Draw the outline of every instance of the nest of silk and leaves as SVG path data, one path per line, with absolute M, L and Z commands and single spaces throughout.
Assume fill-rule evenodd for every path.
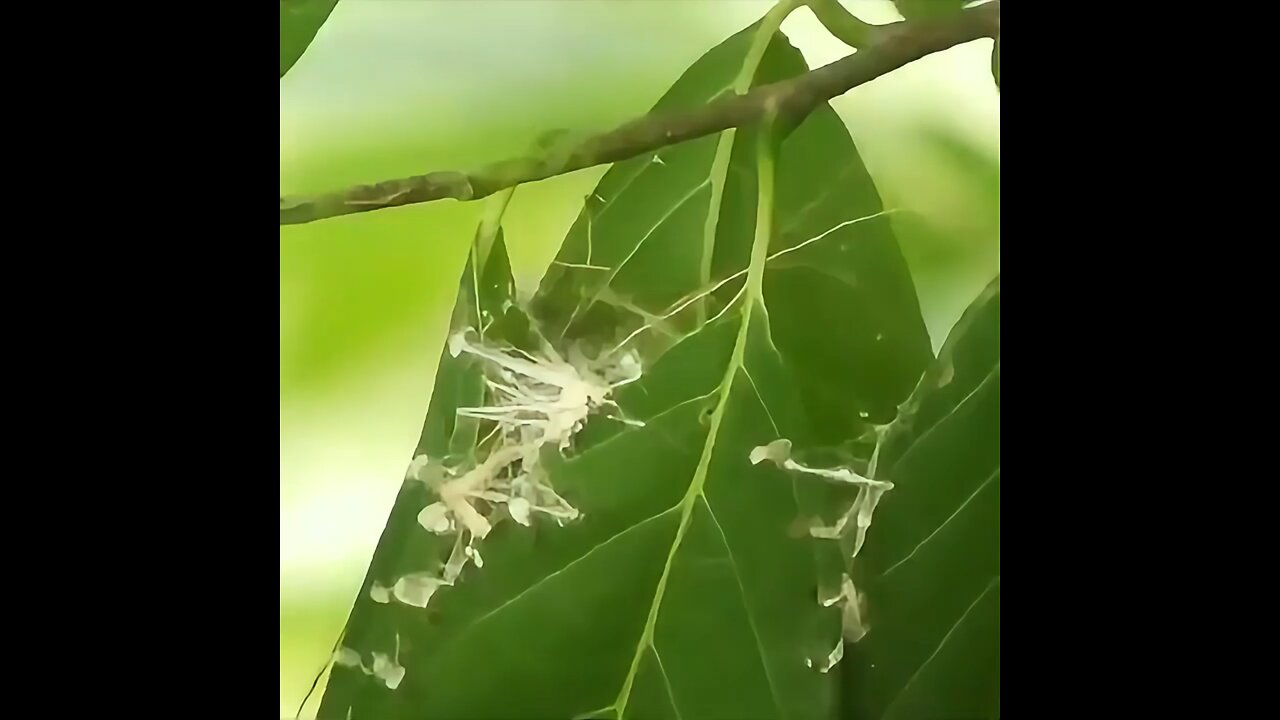
M 482 365 L 485 385 L 485 404 L 457 409 L 458 417 L 482 420 L 493 428 L 477 443 L 474 461 L 450 468 L 443 459 L 420 455 L 411 462 L 406 479 L 425 483 L 436 498 L 419 512 L 418 522 L 427 532 L 455 537 L 454 547 L 440 574 L 414 573 L 401 578 L 391 589 L 375 585 L 371 593 L 377 602 L 395 600 L 424 608 L 438 587 L 454 584 L 469 561 L 483 568 L 480 543 L 498 522 L 508 519 L 528 528 L 541 516 L 560 526 L 582 517 L 580 512 L 553 489 L 543 460 L 546 452 L 570 452 L 573 439 L 593 414 L 604 414 L 636 426 L 640 423 L 623 419 L 612 395 L 616 388 L 640 379 L 642 366 L 634 352 L 611 351 L 591 358 L 578 343 L 562 354 L 545 342 L 536 354 L 487 342 L 470 328 L 451 335 L 448 346 L 451 357 L 469 356 Z

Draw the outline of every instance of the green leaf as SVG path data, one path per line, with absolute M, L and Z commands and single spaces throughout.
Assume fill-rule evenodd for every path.
M 999 526 L 1000 470 L 1000 289 L 998 276 L 964 314 L 890 431 L 890 445 L 883 448 L 878 477 L 896 484 L 879 505 L 866 544 L 854 565 L 854 582 L 866 596 L 867 636 L 845 650 L 845 720 L 881 720 L 934 717 L 995 717 L 999 707 L 999 615 L 1000 593 Z
M 453 584 L 438 587 L 424 608 L 386 599 L 386 589 L 412 573 L 436 573 L 472 533 L 433 535 L 418 523 L 418 513 L 436 499 L 423 483 L 408 482 L 399 496 L 346 630 L 344 662 L 334 668 L 319 718 L 828 718 L 838 706 L 838 673 L 821 672 L 840 637 L 841 609 L 818 602 L 837 593 L 845 566 L 839 543 L 808 537 L 808 525 L 833 523 L 852 494 L 789 476 L 771 465 L 751 462 L 753 449 L 786 437 L 801 453 L 856 458 L 849 440 L 892 418 L 931 360 L 930 346 L 909 276 L 876 191 L 840 119 L 825 104 L 787 137 L 773 173 L 756 129 L 738 132 L 725 163 L 716 163 L 719 137 L 691 141 L 613 166 L 592 193 L 528 308 L 533 324 L 511 299 L 505 252 L 497 241 L 479 279 L 465 272 L 453 329 L 483 328 L 492 354 L 511 344 L 505 363 L 549 357 L 619 358 L 637 352 L 643 375 L 611 392 L 618 408 L 598 407 L 562 455 L 552 443 L 520 461 L 546 470 L 550 486 L 582 516 L 559 524 L 539 514 L 524 528 L 511 500 L 525 470 L 496 476 L 492 484 L 510 497 L 475 501 L 493 527 L 477 546 L 484 566 L 467 565 Z M 499 404 L 501 390 L 485 391 L 481 370 L 495 383 L 516 382 L 490 362 L 445 352 L 418 452 L 456 469 L 454 480 L 509 448 L 508 433 L 457 415 L 458 407 Z M 750 54 L 755 25 L 712 49 L 680 78 L 655 109 L 694 107 L 729 89 Z M 803 58 L 780 33 L 771 33 L 752 80 L 757 86 L 806 71 Z
M 960 12 L 967 0 L 894 0 L 895 4 L 903 18 L 909 21 L 916 20 L 927 20 L 954 13 Z
M 1000 38 L 997 36 L 994 43 L 991 60 L 991 70 L 993 78 L 998 88 L 1000 84 Z
M 337 0 L 280 0 L 280 73 L 281 79 L 304 53 L 337 4 Z

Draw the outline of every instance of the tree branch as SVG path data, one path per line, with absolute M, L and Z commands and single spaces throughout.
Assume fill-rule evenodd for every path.
M 602 164 L 613 163 L 733 127 L 742 127 L 757 121 L 772 108 L 787 127 L 796 125 L 822 103 L 923 57 L 973 40 L 998 36 L 1000 0 L 994 0 L 938 22 L 900 22 L 876 27 L 870 42 L 853 55 L 791 79 L 757 88 L 743 95 L 726 95 L 693 110 L 655 115 L 646 115 L 610 130 L 540 154 L 493 163 L 472 172 L 444 171 L 352 187 L 323 195 L 280 197 L 280 225 L 302 224 L 327 218 L 444 199 L 475 200 L 522 183 L 535 181 Z

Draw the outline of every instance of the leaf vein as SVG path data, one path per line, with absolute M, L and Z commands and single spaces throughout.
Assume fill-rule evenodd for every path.
M 828 185 L 822 193 L 807 203 L 794 214 L 787 226 L 778 233 L 779 237 L 784 238 L 794 230 L 804 221 L 808 219 L 809 214 L 835 196 L 836 192 L 846 190 L 842 183 L 846 178 L 856 170 L 860 168 L 860 164 L 851 162 Z
M 735 579 L 740 591 L 745 612 L 760 654 L 761 664 L 770 688 L 771 696 L 780 718 L 784 716 L 775 681 L 770 670 L 766 652 L 743 584 L 736 560 L 734 556 L 726 535 L 708 500 L 704 494 L 701 498 L 704 506 L 721 537 Z
M 651 650 L 657 663 L 662 676 L 671 702 L 672 708 L 676 716 L 677 720 L 682 720 L 682 716 L 678 708 L 669 677 L 662 662 L 655 643 L 651 645 Z
M 879 579 L 888 576 L 891 572 L 911 559 L 918 551 L 938 534 L 945 527 L 953 521 L 1001 472 L 998 466 L 957 508 L 953 513 L 944 520 L 927 536 L 916 545 L 905 557 L 894 563 L 880 574 Z
M 886 707 L 882 717 L 889 717 L 891 711 L 904 696 L 909 688 L 940 652 L 954 633 L 993 588 L 999 585 L 1000 576 L 996 576 L 979 594 L 943 637 L 936 648 L 909 679 Z
M 609 287 L 614 280 L 631 259 L 635 256 L 653 234 L 661 227 L 686 203 L 710 184 L 709 178 L 700 183 L 673 205 L 639 240 L 628 254 L 609 275 L 602 284 L 600 290 L 596 292 L 589 302 L 578 304 L 566 325 L 566 330 L 584 309 L 588 309 L 598 301 L 604 289 Z
M 742 369 L 755 394 L 766 414 L 775 433 L 780 436 L 781 432 L 774 418 L 757 385 L 744 363 Z
M 680 505 L 676 505 L 653 515 L 642 519 L 594 546 L 562 567 L 539 579 L 516 595 L 495 608 L 476 619 L 454 638 L 454 642 L 463 635 L 531 593 L 536 589 L 576 566 L 587 559 L 597 551 L 630 533 L 651 522 L 659 519 L 678 509 Z
M 912 442 L 910 446 L 894 463 L 894 467 L 900 466 L 918 448 L 925 444 L 925 440 L 931 436 L 937 429 L 957 415 L 963 410 L 967 411 L 970 403 L 996 376 L 1000 369 L 998 361 L 981 383 L 970 392 L 945 415 L 932 424 L 928 429 Z

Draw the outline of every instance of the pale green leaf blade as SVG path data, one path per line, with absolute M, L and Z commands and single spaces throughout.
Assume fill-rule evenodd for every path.
M 328 19 L 339 0 L 280 0 L 280 75 L 282 79 L 308 48 L 321 28 Z
M 854 580 L 866 597 L 868 634 L 845 651 L 843 717 L 849 720 L 908 719 L 926 717 L 995 717 L 999 707 L 999 638 L 1000 560 L 999 556 L 1000 444 L 999 280 L 998 276 L 967 310 L 905 407 L 892 444 L 886 448 L 878 477 L 896 483 L 880 503 L 866 544 L 854 565 Z

